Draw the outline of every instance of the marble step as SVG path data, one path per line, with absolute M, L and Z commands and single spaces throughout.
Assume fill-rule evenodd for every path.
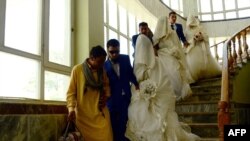
M 219 138 L 201 138 L 201 140 L 199 141 L 219 141 Z
M 219 101 L 221 96 L 220 93 L 217 92 L 217 93 L 212 92 L 208 93 L 201 92 L 199 93 L 194 93 L 189 97 L 188 97 L 181 101 L 191 102 L 204 101 Z
M 191 128 L 191 132 L 201 137 L 202 138 L 218 138 L 219 134 L 218 126 L 217 123 L 188 123 L 188 124 Z
M 205 86 L 209 85 L 210 86 L 217 85 L 221 85 L 221 77 L 215 77 L 217 78 L 212 78 L 200 80 L 196 82 L 191 84 L 191 88 L 193 86 L 197 86 L 197 85 L 201 86 Z
M 218 102 L 217 100 L 215 101 L 195 101 L 189 102 L 191 101 L 185 101 L 177 102 L 176 105 L 176 112 L 179 113 L 197 112 L 217 112 L 218 110 Z
M 177 113 L 178 115 L 179 121 L 186 123 L 217 123 L 218 117 L 217 119 L 218 112 L 189 112 L 187 113 Z M 230 115 L 231 121 L 232 123 L 236 123 L 236 115 L 234 111 L 230 111 Z
M 203 85 L 191 86 L 191 87 L 193 94 L 198 93 L 220 93 L 221 91 L 221 84 L 217 84 L 215 85 Z
M 191 112 L 191 113 L 189 112 L 187 113 L 177 113 L 178 115 L 179 121 L 186 123 L 216 123 L 217 121 L 217 112 Z

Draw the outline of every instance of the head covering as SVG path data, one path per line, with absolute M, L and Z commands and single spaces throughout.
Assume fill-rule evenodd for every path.
M 170 31 L 167 29 L 170 29 L 170 26 L 168 22 L 168 17 L 166 16 L 162 16 L 164 17 L 160 17 L 158 20 L 155 30 L 153 38 L 154 45 L 156 45 L 162 38 L 167 37 Z
M 136 64 L 143 64 L 147 66 L 149 68 L 153 68 L 155 61 L 155 56 L 152 43 L 151 41 L 146 35 L 142 34 L 138 36 L 135 50 L 135 65 L 136 67 Z
M 199 26 L 199 24 L 200 24 L 198 19 L 193 15 L 189 15 L 187 19 L 187 20 L 186 24 L 187 28 L 191 26 L 196 27 L 194 26 Z

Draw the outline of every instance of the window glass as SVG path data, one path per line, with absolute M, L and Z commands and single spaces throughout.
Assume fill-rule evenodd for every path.
M 183 1 L 181 0 L 179 0 L 180 4 L 180 8 L 179 8 L 181 16 L 183 13 Z
M 180 0 L 171 0 L 171 7 L 172 9 L 179 10 L 178 1 Z
M 136 27 L 135 16 L 129 13 L 129 36 L 131 37 L 136 34 Z
M 206 14 L 202 15 L 202 20 L 204 21 L 208 21 L 212 19 L 211 16 L 211 14 Z
M 200 0 L 201 8 L 201 12 L 211 12 L 211 9 L 210 0 Z
M 0 67 L 1 65 L 0 74 L 0 96 L 5 97 L 9 97 L 39 99 L 40 93 L 40 65 L 42 65 L 38 61 L 31 59 L 18 56 L 14 55 L 8 53 L 0 52 Z
M 230 10 L 235 9 L 235 0 L 226 0 L 225 3 L 225 10 Z
M 44 89 L 45 96 L 44 94 L 45 100 L 62 101 L 66 101 L 66 95 L 69 84 L 70 77 L 67 75 L 60 74 L 48 71 L 45 71 L 45 91 Z
M 67 66 L 70 66 L 71 55 L 70 48 L 71 44 L 70 39 L 71 35 L 70 14 L 70 0 L 50 0 L 50 5 L 49 34 L 49 62 L 53 62 Z
M 128 54 L 128 42 L 127 44 L 128 41 L 125 37 L 121 36 L 120 37 L 120 53 L 123 54 Z
M 109 39 L 118 39 L 118 34 L 112 30 L 110 28 L 109 30 Z
M 104 27 L 104 49 L 106 50 L 107 37 L 107 29 L 105 25 Z
M 4 45 L 13 48 L 23 51 L 35 54 L 40 55 L 41 51 L 41 0 L 6 0 L 6 5 L 5 36 Z
M 238 8 L 241 8 L 250 7 L 250 0 L 237 0 L 238 4 Z
M 104 12 L 103 10 L 104 16 L 104 23 L 108 22 L 106 21 L 107 17 L 106 13 L 107 9 L 106 4 L 106 0 L 104 0 Z
M 229 19 L 236 18 L 236 12 L 227 12 L 226 15 L 226 19 Z
M 223 5 L 222 0 L 212 0 L 213 8 L 214 13 L 215 12 L 219 11 L 223 11 Z
M 126 9 L 122 8 L 124 7 L 119 6 L 119 25 L 120 23 L 119 28 L 120 32 L 121 32 L 126 35 L 127 35 L 127 18 Z
M 45 0 L 47 1 L 39 0 L 5 0 L 4 5 L 1 5 L 1 13 L 4 9 L 5 16 L 0 16 L 0 21 L 4 22 L 4 31 L 1 37 L 4 42 L 0 48 L 6 48 L 6 50 L 1 49 L 0 54 L 0 97 L 16 98 L 21 99 L 32 99 L 44 101 L 45 100 L 53 100 L 60 101 L 65 100 L 65 92 L 60 94 L 66 87 L 67 89 L 66 81 L 63 77 L 69 77 L 70 73 L 70 67 L 72 67 L 71 44 L 71 28 L 75 28 L 71 24 L 71 7 L 75 0 Z M 63 90 L 58 90 L 59 95 L 55 96 L 56 90 L 48 89 L 49 88 L 56 85 L 56 83 L 60 83 L 60 88 Z M 47 72 L 43 72 L 48 69 L 54 73 Z M 52 78 L 55 82 L 51 83 Z M 61 82 L 65 80 L 65 84 Z
M 220 20 L 224 19 L 224 17 L 223 13 L 217 13 L 219 14 L 214 14 L 214 20 Z
M 170 0 L 162 0 L 162 2 L 166 4 L 168 7 L 170 4 Z
M 109 25 L 115 28 L 116 30 L 117 28 L 117 4 L 115 0 L 109 0 Z
M 245 9 L 247 10 L 240 10 L 238 13 L 240 18 L 241 17 L 250 17 L 249 12 L 250 14 L 250 9 Z
M 162 2 L 170 8 L 174 10 L 176 12 L 181 15 L 183 14 L 183 0 L 161 0 Z

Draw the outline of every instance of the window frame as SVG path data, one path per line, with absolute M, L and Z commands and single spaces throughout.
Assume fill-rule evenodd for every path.
M 120 5 L 114 0 L 116 2 L 117 16 L 117 29 L 110 25 L 109 22 L 109 0 L 104 0 L 104 10 L 107 10 L 103 12 L 107 14 L 103 17 L 107 19 L 104 20 L 104 28 L 105 32 L 104 37 L 105 38 L 104 41 L 105 41 L 104 46 L 105 50 L 107 49 L 106 44 L 106 43 L 110 38 L 109 34 L 110 35 L 109 31 L 111 30 L 113 32 L 117 33 L 117 41 L 118 39 L 120 43 L 121 42 L 121 38 L 120 37 L 127 39 L 127 44 L 126 48 L 127 50 L 127 54 L 125 55 L 129 55 L 131 63 L 132 65 L 133 60 L 134 60 L 132 56 L 133 53 L 131 48 L 132 46 L 132 35 L 130 38 L 130 31 L 129 18 L 129 14 L 131 14 L 128 10 Z M 124 8 L 126 11 L 126 19 L 127 33 L 125 34 L 121 31 L 120 30 L 120 11 L 120 7 Z M 133 15 L 135 17 L 135 21 L 134 26 L 136 27 L 135 30 L 136 30 L 135 33 L 138 34 L 138 19 L 137 17 Z M 123 47 L 126 47 L 122 45 L 120 45 Z M 124 18 L 123 16 L 122 18 Z
M 216 21 L 225 20 L 234 19 L 243 18 L 247 18 L 247 17 L 243 17 L 239 16 L 239 11 L 245 10 L 249 10 L 250 8 L 250 6 L 242 8 L 238 8 L 238 0 L 234 0 L 235 4 L 235 9 L 226 10 L 225 5 L 226 0 L 222 0 L 222 11 L 213 11 L 213 2 L 212 0 L 208 0 L 210 1 L 211 8 L 210 6 L 211 10 L 211 12 L 203 12 L 199 11 L 201 10 L 201 4 L 200 0 L 197 0 L 198 12 L 199 19 L 202 21 Z M 228 12 L 236 12 L 236 17 L 234 18 L 228 18 L 226 17 L 226 13 L 230 13 Z M 221 19 L 215 20 L 214 15 L 216 14 L 223 14 L 223 19 Z M 211 15 L 211 20 L 204 20 L 202 19 L 202 15 Z M 249 17 L 250 17 L 249 15 L 248 18 Z
M 53 72 L 56 73 L 66 75 L 70 77 L 71 71 L 73 67 L 74 63 L 74 10 L 75 0 L 70 0 L 69 5 L 70 3 L 70 30 L 71 28 L 70 35 L 70 66 L 66 66 L 61 64 L 54 63 L 49 61 L 49 10 L 49 6 L 50 0 L 41 0 L 41 32 L 38 34 L 41 34 L 41 45 L 40 55 L 38 55 L 27 52 L 17 49 L 9 47 L 4 45 L 5 28 L 6 12 L 6 1 L 8 0 L 1 0 L 0 3 L 0 51 L 3 52 L 8 53 L 22 57 L 34 60 L 39 61 L 41 65 L 40 74 L 40 79 L 39 84 L 40 82 L 40 94 L 38 99 L 20 98 L 14 98 L 2 96 L 0 96 L 0 101 L 19 102 L 26 103 L 24 102 L 49 103 L 66 103 L 66 98 L 65 101 L 49 100 L 45 100 L 45 71 Z

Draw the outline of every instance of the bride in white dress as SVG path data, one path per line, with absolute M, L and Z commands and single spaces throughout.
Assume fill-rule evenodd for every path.
M 134 72 L 140 85 L 140 89 L 139 91 L 132 87 L 132 97 L 130 105 L 128 111 L 128 117 L 129 119 L 127 124 L 126 135 L 131 141 L 194 141 L 199 140 L 199 137 L 191 133 L 189 127 L 184 125 L 179 122 L 177 114 L 175 111 L 175 106 L 176 98 L 175 91 L 171 83 L 170 79 L 171 79 L 169 71 L 175 69 L 171 69 L 171 62 L 169 65 L 166 55 L 168 53 L 163 50 L 159 49 L 158 52 L 158 56 L 155 56 L 153 47 L 152 43 L 148 37 L 142 34 L 138 37 L 136 45 L 134 68 Z
M 173 85 L 175 96 L 176 94 L 177 101 L 186 97 L 190 96 L 192 93 L 191 89 L 189 84 L 193 81 L 190 74 L 188 70 L 187 64 L 184 52 L 181 43 L 175 30 L 172 30 L 171 27 L 170 23 L 168 21 L 168 17 L 164 16 L 159 19 L 153 36 L 154 45 L 159 47 L 158 54 L 158 55 L 162 57 L 165 62 L 165 72 L 169 74 L 169 80 L 171 81 L 172 87 Z
M 208 36 L 204 30 L 199 24 L 199 20 L 192 15 L 189 15 L 187 19 L 186 28 L 185 35 L 186 33 L 186 38 L 187 40 L 190 44 L 186 50 L 186 58 L 188 66 L 188 68 L 193 80 L 196 81 L 200 79 L 215 77 L 216 76 L 221 75 L 221 68 L 220 66 L 215 59 L 211 54 L 209 43 L 209 39 Z

